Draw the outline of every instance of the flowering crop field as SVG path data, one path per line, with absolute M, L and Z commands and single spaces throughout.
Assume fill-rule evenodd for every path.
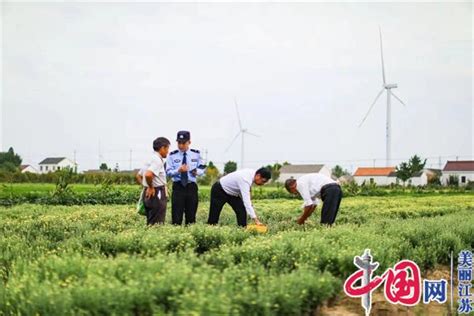
M 221 217 L 221 224 L 215 228 L 205 225 L 209 203 L 204 201 L 199 206 L 198 223 L 189 227 L 158 226 L 147 228 L 143 216 L 137 215 L 132 205 L 52 206 L 28 204 L 0 208 L 0 315 L 131 315 L 173 314 L 184 315 L 299 315 L 311 314 L 328 301 L 341 296 L 343 281 L 354 271 L 353 258 L 368 247 L 382 270 L 402 259 L 411 259 L 421 267 L 423 273 L 440 265 L 448 265 L 450 252 L 474 248 L 474 194 L 466 193 L 447 195 L 380 197 L 352 197 L 343 199 L 335 228 L 326 228 L 319 225 L 319 209 L 303 227 L 296 224 L 295 219 L 300 213 L 301 201 L 284 199 L 258 200 L 254 205 L 261 219 L 270 228 L 267 234 L 252 233 L 236 227 L 233 211 L 226 207 Z

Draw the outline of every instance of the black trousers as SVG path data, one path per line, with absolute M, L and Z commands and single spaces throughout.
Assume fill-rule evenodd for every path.
M 210 208 L 208 220 L 208 224 L 217 224 L 219 220 L 220 214 L 224 205 L 227 203 L 231 206 L 235 213 L 238 225 L 245 227 L 247 224 L 247 215 L 243 201 L 240 197 L 232 196 L 226 193 L 219 182 L 216 182 L 211 189 L 211 195 Z
M 183 214 L 185 217 L 185 224 L 191 224 L 196 222 L 196 216 L 198 205 L 198 188 L 196 183 L 191 182 L 184 186 L 179 182 L 173 182 L 172 201 L 172 224 L 181 225 L 183 221 Z
M 146 213 L 147 223 L 149 225 L 159 224 L 163 224 L 165 221 L 166 214 L 167 200 L 164 186 L 160 187 L 155 187 L 155 195 L 150 198 L 146 198 L 146 190 L 142 193 L 144 194 L 143 199 Z
M 340 204 L 343 194 L 340 186 L 336 184 L 332 184 L 326 186 L 322 188 L 321 193 L 321 199 L 323 202 L 321 213 L 321 224 L 328 224 L 330 225 L 334 223 L 339 209 Z

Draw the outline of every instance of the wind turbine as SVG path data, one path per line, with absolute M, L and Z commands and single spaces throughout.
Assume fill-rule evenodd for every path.
M 248 131 L 248 129 L 244 128 L 241 122 L 238 106 L 237 101 L 238 100 L 234 99 L 235 107 L 236 109 L 239 126 L 239 131 L 225 151 L 226 152 L 230 149 L 239 136 L 241 136 L 241 160 L 240 169 L 244 168 L 244 144 L 245 134 L 256 137 L 260 137 L 259 136 Z
M 386 123 L 386 166 L 390 166 L 391 162 L 391 96 L 392 96 L 403 105 L 405 106 L 405 103 L 397 96 L 391 91 L 399 86 L 395 83 L 386 83 L 384 62 L 383 53 L 382 36 L 381 29 L 379 26 L 380 46 L 381 55 L 382 75 L 382 88 L 371 105 L 367 113 L 358 127 L 360 128 L 367 118 L 372 109 L 381 95 L 386 89 L 387 95 L 387 100 Z

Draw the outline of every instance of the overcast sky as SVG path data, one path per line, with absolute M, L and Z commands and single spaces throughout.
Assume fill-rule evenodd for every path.
M 208 158 L 220 165 L 229 160 L 240 160 L 240 140 L 224 152 L 238 131 L 234 97 L 238 100 L 243 126 L 261 137 L 245 137 L 245 159 L 249 168 L 273 162 L 341 164 L 350 169 L 362 166 L 384 165 L 385 149 L 386 98 L 383 94 L 363 126 L 358 126 L 382 85 L 378 26 L 382 28 L 387 81 L 400 85 L 394 91 L 408 106 L 392 101 L 392 155 L 395 163 L 416 153 L 424 157 L 431 157 L 473 159 L 472 5 L 468 3 L 368 4 L 353 3 L 257 4 L 231 3 L 195 4 L 137 3 L 4 3 L 1 8 L 2 44 L 2 97 L 1 146 L 4 151 L 11 146 L 24 157 L 24 162 L 36 165 L 45 157 L 65 156 L 72 159 L 75 150 L 80 169 L 97 168 L 100 160 L 112 167 L 118 162 L 120 169 L 128 169 L 131 149 L 133 168 L 138 167 L 150 156 L 152 139 L 164 135 L 174 142 L 178 130 L 190 130 L 194 148 L 208 151 Z M 429 163 L 438 165 L 438 158 L 432 158 Z

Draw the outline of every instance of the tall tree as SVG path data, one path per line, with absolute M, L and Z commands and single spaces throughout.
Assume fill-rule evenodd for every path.
M 413 175 L 423 170 L 426 164 L 426 158 L 423 162 L 422 160 L 419 156 L 415 155 L 414 156 L 410 158 L 409 163 L 411 169 L 412 175 Z
M 412 177 L 412 174 L 411 169 L 409 163 L 405 162 L 403 162 L 398 166 L 396 168 L 396 175 L 398 179 L 399 179 L 405 184 L 406 181 Z
M 204 176 L 200 179 L 200 182 L 207 185 L 214 183 L 219 177 L 220 173 L 218 169 L 214 164 L 211 160 L 207 165 Z
M 408 162 L 403 162 L 398 166 L 396 168 L 396 174 L 398 179 L 399 179 L 405 184 L 406 181 L 412 177 L 417 173 L 423 170 L 426 164 L 426 159 L 422 161 L 422 160 L 419 156 L 415 155 L 410 158 Z
M 336 177 L 337 178 L 339 178 L 345 175 L 349 175 L 350 173 L 346 170 L 344 170 L 341 166 L 337 165 L 332 169 L 332 175 Z
M 233 161 L 229 161 L 225 163 L 224 168 L 224 173 L 227 174 L 228 174 L 237 170 L 237 163 Z
M 275 181 L 279 179 L 280 174 L 280 170 L 282 166 L 283 165 L 279 163 L 275 163 L 272 167 L 272 181 L 276 182 Z
M 110 171 L 109 167 L 108 166 L 106 163 L 102 163 L 99 167 L 99 170 L 104 171 Z
M 20 166 L 22 162 L 22 158 L 17 154 L 15 153 L 13 148 L 11 146 L 7 152 L 1 152 L 0 155 L 0 165 L 4 164 L 5 163 L 10 163 L 17 167 L 19 167 Z

